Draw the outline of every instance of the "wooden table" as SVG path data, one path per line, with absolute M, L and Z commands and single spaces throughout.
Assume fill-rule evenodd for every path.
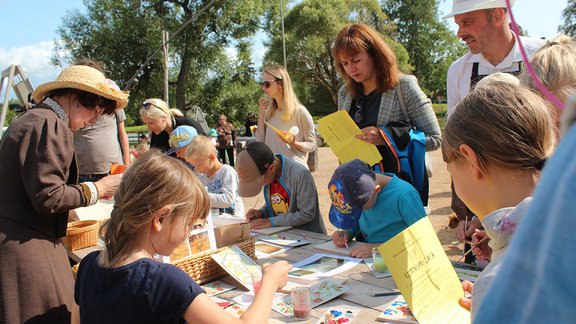
M 366 264 L 362 262 L 353 268 L 336 276 L 336 278 L 346 279 L 345 285 L 351 290 L 328 302 L 312 309 L 311 318 L 306 321 L 297 321 L 292 318 L 286 317 L 274 311 L 270 315 L 270 323 L 314 323 L 328 310 L 337 307 L 341 309 L 350 306 L 362 309 L 353 323 L 377 323 L 376 318 L 384 309 L 385 305 L 395 298 L 395 296 L 377 297 L 371 297 L 375 293 L 386 292 L 397 288 L 391 277 L 376 279 Z M 313 250 L 313 246 L 329 241 L 330 237 L 325 235 L 296 229 L 292 229 L 285 232 L 291 236 L 299 236 L 311 242 L 311 244 L 294 248 L 265 259 L 260 260 L 273 262 L 284 259 L 290 263 L 296 263 L 318 252 Z M 239 288 L 217 295 L 221 298 L 230 300 L 247 292 L 229 276 L 221 280 L 235 285 Z M 103 247 L 92 247 L 75 251 L 69 251 L 69 256 L 74 260 L 80 260 L 89 253 Z

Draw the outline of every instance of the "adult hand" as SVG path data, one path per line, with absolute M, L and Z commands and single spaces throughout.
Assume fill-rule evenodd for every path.
M 275 287 L 278 287 L 275 289 L 280 289 L 286 285 L 288 278 L 288 272 L 292 269 L 292 265 L 287 262 L 282 260 L 275 263 L 271 265 L 262 265 L 262 271 L 263 275 L 262 282 L 267 281 L 273 281 Z
M 459 299 L 459 304 L 463 307 L 468 310 L 470 310 L 472 306 L 472 301 L 471 296 L 473 291 L 474 285 L 475 284 L 469 281 L 465 280 L 462 283 L 462 285 L 465 295 Z
M 349 237 L 350 235 L 348 231 L 335 231 L 332 235 L 332 240 L 335 246 L 340 247 L 344 247 L 347 245 L 345 244 L 349 242 Z
M 271 223 L 269 218 L 258 218 L 260 219 L 255 219 L 250 221 L 250 227 L 253 229 L 270 228 L 271 226 L 272 228 Z
M 98 199 L 113 197 L 113 196 L 118 188 L 122 178 L 122 174 L 118 174 L 114 175 L 110 175 L 103 178 L 95 182 L 94 183 L 98 190 Z
M 481 224 L 479 218 L 477 218 L 477 217 L 473 219 L 468 221 L 460 221 L 460 222 L 457 227 L 457 233 L 456 233 L 458 241 L 463 242 L 468 238 L 469 238 L 474 234 L 476 229 L 480 229 L 481 228 Z
M 246 216 L 245 216 L 248 221 L 256 219 L 262 218 L 262 213 L 260 210 L 256 209 L 250 209 L 246 214 Z
M 385 142 L 383 137 L 378 128 L 373 126 L 371 126 L 361 129 L 361 130 L 363 134 L 359 134 L 355 135 L 355 137 L 365 142 L 379 146 L 385 145 Z
M 352 257 L 359 258 L 365 258 L 372 257 L 372 251 L 373 245 L 371 244 L 361 244 L 360 246 L 356 247 L 351 250 L 349 255 Z
M 267 97 L 263 97 L 259 99 L 259 112 L 261 113 L 265 111 L 268 107 L 270 102 L 270 98 Z
M 473 235 L 470 243 L 472 247 L 472 252 L 477 259 L 484 260 L 490 260 L 491 258 L 492 250 L 487 243 L 491 240 L 487 235 L 486 231 L 476 229 Z

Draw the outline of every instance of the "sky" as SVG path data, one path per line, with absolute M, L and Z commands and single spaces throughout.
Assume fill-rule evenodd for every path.
M 54 1 L 40 0 L 0 0 L 0 11 L 2 18 L 0 25 L 0 71 L 4 71 L 12 64 L 19 64 L 32 83 L 33 87 L 56 78 L 60 69 L 49 64 L 54 40 L 58 38 L 56 30 L 62 23 L 62 18 L 67 12 L 76 9 L 84 12 L 85 8 L 82 0 L 58 0 Z M 566 6 L 568 0 L 547 0 L 543 6 L 543 0 L 517 0 L 512 9 L 512 13 L 516 21 L 520 25 L 533 37 L 542 37 L 549 38 L 557 34 L 557 29 L 561 22 L 561 12 Z M 253 57 L 257 68 L 260 67 L 265 50 L 261 44 L 263 36 L 258 36 L 256 40 Z M 452 0 L 441 0 L 440 7 L 440 16 L 451 12 Z M 451 30 L 456 31 L 456 27 L 452 18 L 447 20 Z M 6 89 L 2 88 L 0 100 L 3 100 Z

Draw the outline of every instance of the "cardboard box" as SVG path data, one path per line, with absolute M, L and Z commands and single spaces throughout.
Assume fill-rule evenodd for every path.
M 250 237 L 250 227 L 249 223 L 245 223 L 243 219 L 223 219 L 213 218 L 214 226 L 214 232 L 215 236 L 216 244 L 218 248 L 231 245 L 242 242 Z

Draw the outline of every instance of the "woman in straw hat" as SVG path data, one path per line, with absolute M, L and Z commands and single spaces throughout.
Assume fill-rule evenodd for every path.
M 113 81 L 106 79 L 102 73 L 88 66 L 70 66 L 62 71 L 56 80 L 40 85 L 32 95 L 39 104 L 25 113 L 12 123 L 0 142 L 0 183 L 4 184 L 0 191 L 0 323 L 19 323 L 31 321 L 45 323 L 69 323 L 73 304 L 73 279 L 66 251 L 60 239 L 66 235 L 69 212 L 75 208 L 95 204 L 99 198 L 113 195 L 121 179 L 120 175 L 108 176 L 96 182 L 77 183 L 78 173 L 74 150 L 73 131 L 94 123 L 97 117 L 103 114 L 113 114 L 115 110 L 125 107 L 128 101 L 128 93 L 115 89 Z
M 196 121 L 183 115 L 181 111 L 177 109 L 170 109 L 165 101 L 155 98 L 151 98 L 146 100 L 145 100 L 140 109 L 140 115 L 142 120 L 147 126 L 148 130 L 152 133 L 150 143 L 150 148 L 157 148 L 163 151 L 168 151 L 170 148 L 169 137 L 173 130 L 178 126 L 185 125 L 194 127 L 199 135 L 206 135 L 200 124 Z

